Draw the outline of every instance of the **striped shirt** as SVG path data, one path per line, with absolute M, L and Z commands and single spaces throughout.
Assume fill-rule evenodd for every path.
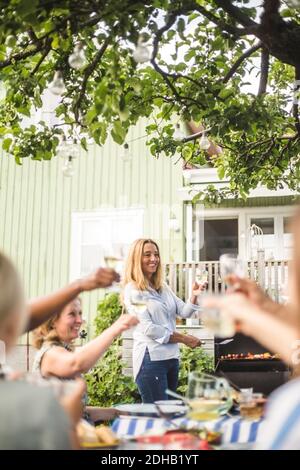
M 300 450 L 300 377 L 289 382 L 272 393 L 270 397 L 266 412 L 266 419 L 263 427 L 264 431 L 258 448 L 268 450 Z

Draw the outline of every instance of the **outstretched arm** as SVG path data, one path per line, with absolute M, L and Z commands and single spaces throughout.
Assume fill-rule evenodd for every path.
M 68 351 L 61 347 L 54 347 L 52 348 L 44 354 L 41 364 L 41 369 L 42 375 L 46 377 L 53 376 L 64 378 L 72 378 L 77 376 L 82 373 L 88 372 L 96 363 L 109 347 L 117 336 L 118 336 L 124 331 L 136 325 L 138 322 L 137 318 L 132 315 L 126 314 L 120 316 L 110 327 L 105 330 L 97 337 L 82 347 L 78 348 L 75 352 Z
M 84 278 L 75 281 L 63 288 L 49 295 L 30 300 L 29 303 L 29 321 L 27 325 L 26 332 L 36 328 L 46 321 L 52 316 L 60 312 L 66 305 L 83 292 L 93 290 L 97 288 L 103 288 L 108 287 L 115 281 L 119 281 L 119 275 L 111 269 L 107 268 L 100 268 Z

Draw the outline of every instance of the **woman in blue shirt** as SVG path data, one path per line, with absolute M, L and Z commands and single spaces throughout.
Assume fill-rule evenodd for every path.
M 182 343 L 189 347 L 194 348 L 201 345 L 201 340 L 191 335 L 186 335 L 176 332 L 176 316 L 187 318 L 200 308 L 196 304 L 197 296 L 205 287 L 194 283 L 193 288 L 193 294 L 189 302 L 185 303 L 175 295 L 163 280 L 161 261 L 158 245 L 151 239 L 138 239 L 133 244 L 130 250 L 126 264 L 124 282 L 124 291 L 123 296 L 124 304 L 128 312 L 137 314 L 140 323 L 134 328 L 133 337 L 133 374 L 139 390 L 143 403 L 151 403 L 155 401 L 168 399 L 166 388 L 176 391 L 178 381 L 179 359 L 179 350 L 178 343 Z M 138 294 L 144 296 L 146 306 L 137 308 L 134 304 Z

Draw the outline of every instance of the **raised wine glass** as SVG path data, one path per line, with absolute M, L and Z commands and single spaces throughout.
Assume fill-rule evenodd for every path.
M 228 275 L 235 275 L 241 278 L 245 277 L 245 267 L 243 261 L 236 254 L 226 253 L 227 254 L 222 254 L 220 257 L 220 272 L 221 276 L 225 281 Z
M 104 262 L 106 267 L 109 268 L 113 269 L 115 271 L 121 276 L 123 269 L 123 254 L 122 250 L 117 248 L 113 248 L 112 246 L 107 246 L 103 251 L 103 256 Z M 112 286 L 107 289 L 111 292 L 120 292 L 120 283 L 116 282 L 113 282 Z
M 130 298 L 130 302 L 132 306 L 134 311 L 137 315 L 142 313 L 147 309 L 148 295 L 147 293 L 142 291 L 135 290 L 131 292 Z

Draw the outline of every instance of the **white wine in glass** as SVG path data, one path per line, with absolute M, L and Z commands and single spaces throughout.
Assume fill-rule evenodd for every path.
M 208 274 L 207 270 L 199 268 L 197 268 L 195 274 L 196 274 L 195 279 L 198 284 L 208 283 Z
M 134 291 L 131 295 L 130 300 L 132 307 L 133 305 L 134 311 L 138 314 L 142 314 L 147 308 L 147 304 L 148 296 L 143 293 L 138 291 Z
M 114 270 L 116 269 L 117 265 L 120 261 L 121 260 L 116 257 L 112 256 L 104 256 L 104 259 L 106 267 L 110 268 Z
M 106 267 L 112 269 L 121 275 L 122 269 L 122 257 L 118 255 L 118 249 L 116 254 L 114 249 L 112 248 L 114 247 L 110 247 L 106 249 L 105 248 L 103 257 L 105 264 Z M 107 289 L 108 291 L 113 292 L 119 293 L 121 289 L 119 283 L 115 282 Z
M 227 315 L 222 313 L 219 309 L 215 308 L 204 308 L 201 317 L 205 327 L 209 330 L 216 336 L 221 338 L 225 338 L 234 336 L 235 332 L 235 326 L 233 320 Z

